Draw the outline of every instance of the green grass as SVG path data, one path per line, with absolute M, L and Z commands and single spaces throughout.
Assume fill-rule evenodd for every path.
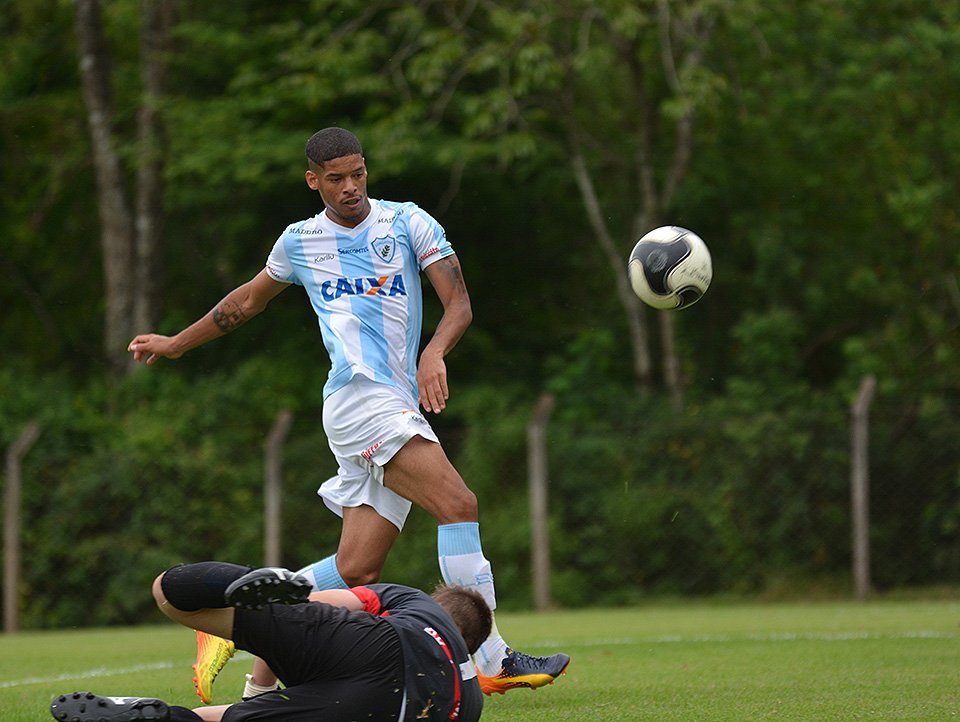
M 521 690 L 488 699 L 484 719 L 493 722 L 617 721 L 634 722 L 784 720 L 960 720 L 960 600 L 914 601 L 908 600 L 863 603 L 719 604 L 682 602 L 625 609 L 498 615 L 498 624 L 510 643 L 533 654 L 565 649 L 573 658 L 568 674 L 553 686 L 535 692 Z M 48 702 L 58 693 L 89 689 L 102 694 L 159 696 L 174 704 L 198 706 L 192 685 L 193 633 L 170 624 L 156 627 L 39 632 L 0 637 L 0 722 L 31 722 L 49 719 Z M 229 702 L 239 691 L 250 662 L 239 653 L 216 681 L 216 702 Z

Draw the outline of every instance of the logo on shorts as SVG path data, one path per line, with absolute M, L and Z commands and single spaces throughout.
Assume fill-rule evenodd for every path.
M 376 443 L 369 447 L 361 453 L 361 457 L 368 462 L 372 463 L 372 457 L 375 451 L 382 445 L 383 441 L 377 441 Z
M 414 422 L 425 426 L 429 426 L 429 422 L 417 411 L 413 410 L 403 411 L 403 415 L 411 415 L 410 420 Z

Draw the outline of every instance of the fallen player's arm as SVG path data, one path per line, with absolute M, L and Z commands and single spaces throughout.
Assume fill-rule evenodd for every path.
M 322 602 L 334 606 L 346 608 L 352 611 L 359 611 L 363 610 L 365 606 L 363 601 L 360 600 L 354 592 L 348 589 L 332 589 L 313 592 L 309 595 L 310 602 Z

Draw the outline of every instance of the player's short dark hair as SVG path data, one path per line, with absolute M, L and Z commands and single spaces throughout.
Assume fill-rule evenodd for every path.
M 484 598 L 480 593 L 470 589 L 457 586 L 439 585 L 432 593 L 432 598 L 450 614 L 460 630 L 470 654 L 474 654 L 489 635 L 492 627 L 492 613 Z
M 362 155 L 362 149 L 359 139 L 351 132 L 345 129 L 337 127 L 328 127 L 316 132 L 311 136 L 306 145 L 306 156 L 308 160 L 321 166 L 324 162 L 337 158 L 358 154 Z

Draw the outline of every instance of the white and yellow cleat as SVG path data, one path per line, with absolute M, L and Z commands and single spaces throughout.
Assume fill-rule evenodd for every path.
M 197 658 L 193 666 L 195 687 L 198 695 L 204 704 L 210 704 L 213 698 L 212 693 L 213 684 L 217 676 L 235 652 L 234 642 L 197 630 Z

